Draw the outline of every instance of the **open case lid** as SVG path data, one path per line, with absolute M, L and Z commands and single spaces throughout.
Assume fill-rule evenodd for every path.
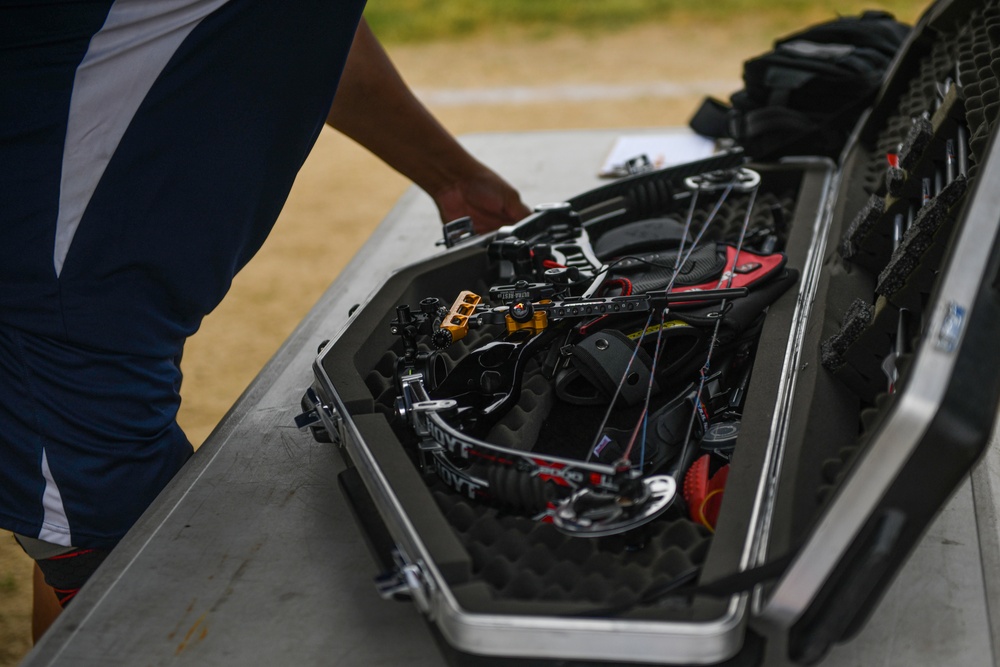
M 1000 397 L 996 335 L 1000 330 L 1000 220 L 1000 148 L 994 138 L 998 105 L 985 98 L 997 86 L 987 27 L 1000 23 L 996 2 L 937 2 L 917 26 L 878 99 L 842 159 L 841 183 L 833 201 L 823 271 L 799 349 L 792 350 L 794 387 L 776 419 L 779 442 L 801 442 L 800 451 L 781 463 L 768 554 L 770 560 L 793 554 L 785 574 L 758 598 L 757 615 L 763 627 L 787 633 L 789 659 L 806 663 L 819 659 L 831 644 L 852 636 L 861 626 L 926 528 L 983 452 L 990 437 Z M 910 230 L 893 250 L 891 235 L 894 219 L 910 216 Z M 914 116 L 902 146 L 885 145 L 886 137 L 899 136 L 899 117 Z M 934 210 L 908 210 L 907 199 L 920 201 L 922 186 L 926 204 L 949 197 Z M 824 496 L 819 512 L 801 511 L 804 496 L 818 492 Z M 892 354 L 898 374 L 891 390 L 883 368 Z M 855 443 L 835 450 L 831 442 L 859 432 Z M 807 425 L 803 416 L 821 409 L 826 416 Z M 890 169 L 885 154 L 901 163 Z M 925 240 L 906 245 L 921 233 Z

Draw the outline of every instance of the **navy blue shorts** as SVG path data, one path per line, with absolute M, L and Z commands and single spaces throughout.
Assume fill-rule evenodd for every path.
M 191 454 L 191 447 L 175 422 L 181 377 L 177 362 L 186 340 L 227 291 L 235 274 L 258 250 L 278 216 L 297 173 L 324 124 L 363 9 L 364 0 L 298 0 L 288 3 L 260 0 L 79 0 L 5 4 L 0 22 L 0 256 L 0 528 L 57 544 L 86 549 L 108 549 L 115 545 Z
M 193 449 L 175 420 L 179 404 L 180 371 L 173 359 L 159 359 L 85 349 L 0 325 L 0 459 L 4 463 L 0 488 L 0 523 L 9 530 L 64 546 L 111 549 L 190 456 Z

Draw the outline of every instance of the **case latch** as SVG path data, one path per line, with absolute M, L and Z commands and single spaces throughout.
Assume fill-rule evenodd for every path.
M 431 582 L 420 563 L 409 563 L 397 549 L 393 554 L 393 558 L 396 563 L 395 569 L 383 573 L 375 578 L 376 590 L 383 599 L 391 599 L 410 598 L 421 612 L 429 615 L 432 587 Z
M 324 402 L 314 388 L 310 387 L 303 396 L 301 403 L 303 412 L 296 416 L 294 420 L 297 428 L 301 430 L 310 430 L 315 440 L 319 442 L 340 444 L 341 440 L 339 426 L 342 419 L 336 409 Z

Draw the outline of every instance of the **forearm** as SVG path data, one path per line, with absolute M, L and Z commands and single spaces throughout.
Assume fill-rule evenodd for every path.
M 328 120 L 330 125 L 355 140 L 427 192 L 433 199 L 444 222 L 470 215 L 477 231 L 486 232 L 517 221 L 531 213 L 513 187 L 466 151 L 409 90 L 366 23 L 362 21 L 356 34 Z
M 468 154 L 415 97 L 406 85 L 366 23 L 361 21 L 331 110 L 327 120 L 330 125 L 355 140 L 433 196 L 469 172 L 485 168 Z

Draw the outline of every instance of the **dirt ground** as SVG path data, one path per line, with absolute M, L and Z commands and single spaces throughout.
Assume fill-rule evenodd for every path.
M 669 25 L 644 26 L 602 36 L 558 35 L 539 41 L 511 39 L 394 47 L 389 52 L 413 88 L 430 100 L 429 106 L 455 134 L 551 129 L 656 127 L 685 124 L 705 93 L 725 98 L 738 87 L 742 60 L 767 49 L 774 37 L 803 23 L 777 27 L 771 22 L 743 19 L 722 25 L 704 25 L 678 20 Z M 353 255 L 409 184 L 354 144 L 331 131 L 325 131 L 301 173 L 271 237 L 251 264 L 238 276 L 228 297 L 188 344 L 182 365 L 185 375 L 180 420 L 193 442 L 200 443 Z M 0 532 L 0 667 L 17 664 L 30 647 L 30 562 L 20 551 L 9 534 Z M 537 92 L 565 86 L 608 86 L 612 92 L 624 84 L 638 84 L 639 96 L 573 101 L 569 99 L 516 103 L 449 102 L 441 91 L 474 91 L 519 86 Z M 642 94 L 643 85 L 667 83 L 686 84 L 686 92 L 674 98 Z M 819 13 L 817 20 L 832 17 Z

